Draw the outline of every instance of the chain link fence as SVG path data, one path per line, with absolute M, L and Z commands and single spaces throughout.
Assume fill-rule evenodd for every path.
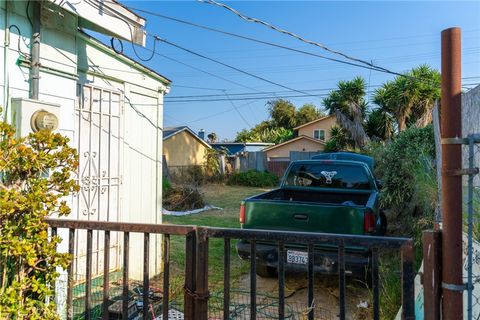
M 462 169 L 464 169 L 463 184 L 463 203 L 464 231 L 463 235 L 464 261 L 463 271 L 464 281 L 466 288 L 464 292 L 464 318 L 469 319 L 480 319 L 480 176 L 477 169 L 480 168 L 480 86 L 478 86 L 462 95 L 462 133 L 465 140 L 462 149 Z

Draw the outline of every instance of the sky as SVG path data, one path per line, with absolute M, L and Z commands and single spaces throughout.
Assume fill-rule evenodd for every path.
M 165 97 L 164 112 L 164 127 L 187 125 L 196 132 L 203 128 L 207 133 L 215 132 L 221 141 L 234 139 L 237 132 L 268 119 L 267 101 L 277 98 L 289 99 L 297 108 L 308 102 L 322 109 L 322 99 L 342 80 L 349 80 L 357 76 L 363 77 L 368 85 L 367 99 L 377 87 L 386 81 L 393 79 L 394 75 L 331 61 L 318 57 L 285 50 L 180 23 L 137 10 L 136 12 L 147 19 L 147 49 L 153 50 L 155 35 L 192 52 L 188 52 L 162 42 L 156 42 L 155 53 L 150 61 L 142 63 L 155 70 L 172 81 L 170 93 Z M 462 84 L 469 89 L 480 82 L 480 2 L 410 2 L 379 1 L 375 2 L 313 1 L 231 1 L 223 2 L 250 17 L 256 18 L 351 56 L 400 73 L 422 64 L 427 64 L 440 71 L 440 47 L 441 31 L 450 27 L 460 27 L 462 31 Z M 270 29 L 262 25 L 245 21 L 224 8 L 196 1 L 119 1 L 133 9 L 138 9 L 293 48 L 332 58 L 349 61 L 344 58 Z M 150 52 L 137 47 L 137 54 L 143 59 L 149 58 Z M 126 54 L 138 60 L 130 45 L 124 45 Z M 237 69 L 232 69 L 194 54 L 199 54 Z

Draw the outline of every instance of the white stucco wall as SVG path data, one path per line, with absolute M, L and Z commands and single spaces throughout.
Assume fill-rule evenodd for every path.
M 115 221 L 129 222 L 162 223 L 161 208 L 161 168 L 163 108 L 163 96 L 166 89 L 166 80 L 93 40 L 76 30 L 76 17 L 63 11 L 62 16 L 52 12 L 47 21 L 43 21 L 41 36 L 41 62 L 39 99 L 60 104 L 59 132 L 69 137 L 73 146 L 88 138 L 85 133 L 79 132 L 77 110 L 81 101 L 82 84 L 120 93 L 123 99 L 120 125 L 121 137 L 120 158 L 121 176 L 118 214 L 112 216 Z M 17 49 L 18 33 L 15 28 L 11 28 L 9 46 L 4 46 L 7 26 L 14 24 L 18 27 L 23 37 L 20 41 L 20 47 L 23 52 L 30 54 L 29 46 L 32 30 L 25 14 L 26 1 L 9 2 L 9 15 L 6 15 L 6 1 L 0 0 L 0 71 L 0 105 L 7 108 L 6 119 L 11 120 L 11 107 L 9 102 L 11 98 L 29 98 L 29 67 Z M 104 206 L 98 205 L 94 214 L 83 214 L 78 206 L 78 195 L 69 197 L 69 203 L 73 209 L 69 219 L 107 220 L 106 216 L 98 212 L 104 210 Z M 160 269 L 161 246 L 158 238 L 151 238 L 150 266 L 151 274 L 158 273 Z M 131 234 L 130 252 L 137 256 L 139 251 L 143 252 L 143 236 Z M 131 276 L 140 279 L 144 275 L 141 260 L 137 258 L 131 259 L 130 272 Z M 78 252 L 82 253 L 86 247 L 84 234 L 77 239 L 79 243 Z M 103 257 L 101 242 L 103 238 L 99 238 L 98 257 Z M 66 251 L 67 245 L 65 240 L 60 249 Z M 118 260 L 122 261 L 120 249 Z M 66 239 L 66 233 L 59 233 Z M 97 266 L 99 273 L 101 268 Z

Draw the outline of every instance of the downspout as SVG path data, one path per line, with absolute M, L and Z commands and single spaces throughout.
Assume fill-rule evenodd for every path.
M 7 113 L 9 98 L 9 84 L 8 69 L 7 65 L 10 41 L 9 18 L 9 0 L 5 0 L 5 13 L 4 44 L 4 57 L 3 61 L 4 71 L 3 78 L 4 76 L 3 86 L 4 84 L 3 91 L 3 103 L 2 107 L 3 119 L 5 122 L 7 119 Z
M 40 51 L 40 41 L 41 21 L 40 23 L 41 15 L 41 5 L 40 1 L 33 1 L 33 27 L 32 34 L 31 67 L 30 75 L 31 81 L 31 85 L 30 98 L 33 99 L 38 100 L 39 94 L 39 85 Z

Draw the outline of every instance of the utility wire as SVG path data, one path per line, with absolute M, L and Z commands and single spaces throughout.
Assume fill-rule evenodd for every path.
M 301 37 L 293 33 L 274 26 L 258 19 L 247 17 L 236 10 L 224 4 L 211 0 L 197 0 L 197 1 L 222 7 L 233 12 L 241 18 L 250 22 L 257 22 L 277 31 L 291 36 L 309 44 L 314 45 L 332 53 L 340 55 L 350 60 L 362 63 L 362 64 L 366 65 L 374 70 L 411 79 L 416 81 L 429 82 L 428 80 L 418 78 L 408 75 L 392 71 L 380 66 L 374 65 L 370 62 L 352 57 L 338 51 L 329 48 L 321 44 Z M 161 39 L 158 35 L 150 35 L 156 39 L 177 47 L 178 48 L 193 54 L 197 55 L 214 62 L 219 63 L 228 67 L 232 67 L 200 54 L 197 54 L 190 50 L 181 47 L 172 43 L 168 43 L 165 39 Z M 153 13 L 141 9 L 131 8 L 134 10 L 138 10 L 143 12 L 162 16 L 161 14 Z M 173 20 L 194 25 L 196 24 L 169 17 Z M 349 64 L 348 62 L 336 59 L 333 61 Z M 133 34 L 130 27 L 127 22 L 122 19 L 129 27 L 133 39 Z M 233 67 L 234 70 L 244 73 L 244 72 L 237 68 Z M 331 60 L 332 58 L 321 56 L 323 58 Z M 267 80 L 268 83 L 279 85 L 269 81 Z M 259 79 L 265 81 L 266 79 L 259 77 Z M 114 3 L 114 2 L 106 0 L 105 2 Z M 213 30 L 213 28 L 205 27 Z M 246 73 L 251 76 L 253 74 Z M 313 55 L 312 53 L 306 53 Z
M 226 91 L 224 91 L 224 93 L 227 97 L 230 103 L 238 114 L 242 120 L 246 123 L 249 128 L 253 128 L 252 127 L 248 121 L 245 118 L 242 114 L 237 107 L 230 98 L 230 97 Z
M 184 51 L 185 51 L 194 55 L 210 61 L 221 65 L 231 69 L 249 76 L 285 89 L 293 91 L 311 96 L 315 96 L 300 90 L 293 89 L 289 87 L 275 82 L 259 76 L 243 70 L 233 66 L 227 64 L 191 50 L 169 41 L 161 38 L 160 41 Z
M 371 70 L 384 71 L 376 67 L 364 65 L 346 61 L 333 58 L 310 52 L 266 41 L 230 32 L 214 28 L 199 24 L 176 18 L 163 15 L 158 13 L 137 8 L 131 7 L 131 9 L 154 16 L 188 25 L 218 33 L 223 34 L 242 39 L 247 40 L 254 42 L 295 52 L 317 57 L 331 61 L 353 66 L 364 68 Z
M 324 45 L 319 43 L 302 37 L 294 33 L 284 29 L 282 29 L 273 25 L 258 19 L 247 16 L 243 14 L 237 10 L 225 4 L 218 2 L 214 0 L 196 0 L 203 3 L 219 6 L 232 12 L 244 20 L 250 22 L 258 23 L 278 32 L 288 35 L 308 44 L 313 45 L 322 49 L 328 52 L 339 55 L 349 60 L 358 62 L 369 66 L 376 69 L 385 71 L 385 72 L 394 74 L 394 72 L 380 66 L 377 66 L 367 61 L 353 57 L 339 51 L 331 49 Z

